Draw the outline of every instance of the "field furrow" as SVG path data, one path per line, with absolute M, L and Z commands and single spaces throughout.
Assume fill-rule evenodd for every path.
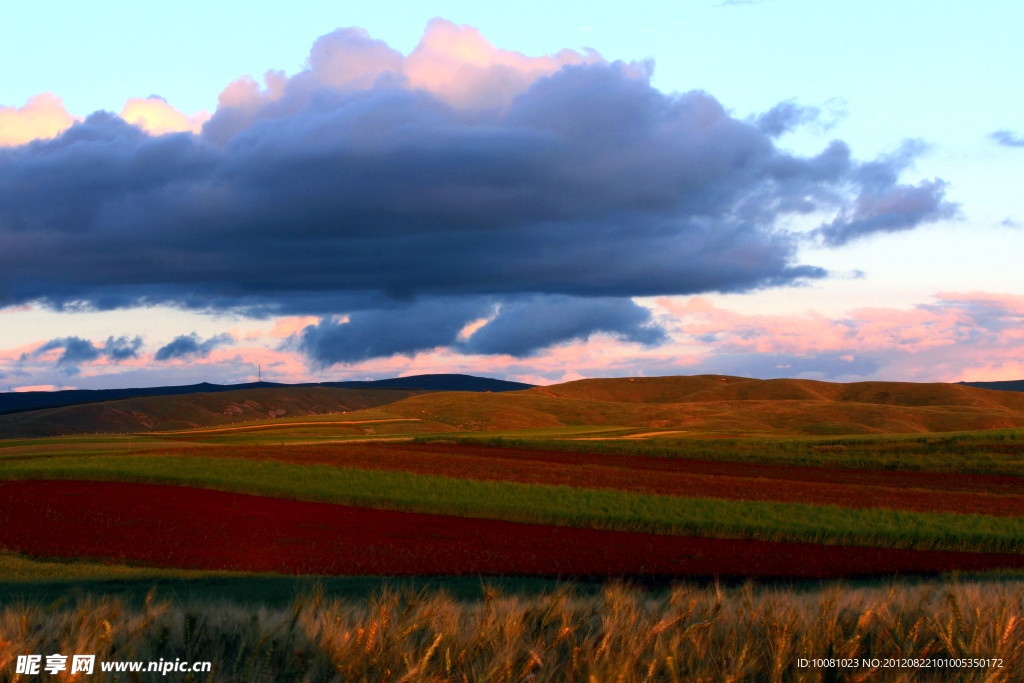
M 297 573 L 426 575 L 433 574 L 637 575 L 829 577 L 1024 567 L 1023 555 L 875 548 L 703 538 L 597 530 L 371 509 L 155 484 L 75 481 L 20 481 L 0 483 L 0 545 L 25 554 L 46 557 L 107 558 L 129 563 L 173 567 Z
M 0 479 L 35 479 L 93 480 L 198 486 L 232 492 L 405 511 L 575 527 L 712 537 L 981 552 L 1024 552 L 1024 518 L 868 507 L 862 508 L 769 501 L 645 494 L 620 490 L 505 481 L 489 481 L 396 471 L 225 458 L 144 455 L 96 456 L 91 455 L 8 461 L 0 467 Z
M 617 456 L 450 445 L 365 443 L 306 446 L 263 446 L 208 448 L 193 454 L 202 457 L 234 458 L 403 472 L 480 480 L 547 484 L 585 488 L 605 488 L 644 494 L 803 503 L 858 508 L 871 507 L 918 511 L 1024 517 L 1024 495 L 1020 495 L 1021 483 L 1017 478 L 989 476 L 961 477 L 931 473 L 885 473 L 869 471 L 622 456 Z M 984 486 L 1002 491 L 995 493 L 972 490 Z

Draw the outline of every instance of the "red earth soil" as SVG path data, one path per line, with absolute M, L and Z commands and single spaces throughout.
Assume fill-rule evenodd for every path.
M 426 575 L 447 574 L 724 576 L 741 577 L 836 577 L 1024 567 L 1024 555 L 910 550 L 700 538 L 584 529 L 370 509 L 323 503 L 295 501 L 193 488 L 137 483 L 32 480 L 0 482 L 0 546 L 37 557 L 104 558 L 121 562 L 168 567 L 349 575 Z
M 1014 477 L 905 472 L 889 472 L 595 454 L 586 454 L 459 445 L 364 443 L 291 446 L 255 446 L 208 448 L 186 454 L 198 457 L 230 457 L 398 471 L 472 479 L 550 484 L 590 488 L 608 488 L 648 494 L 802 503 L 856 508 L 875 507 L 926 512 L 946 512 L 1024 517 L 1024 481 Z

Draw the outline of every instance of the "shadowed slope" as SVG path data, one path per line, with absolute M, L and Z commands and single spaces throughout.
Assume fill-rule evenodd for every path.
M 36 410 L 0 416 L 0 436 L 43 436 L 69 433 L 100 432 L 110 433 L 183 429 L 221 425 L 238 422 L 355 411 L 384 405 L 420 393 L 415 390 L 387 389 L 349 389 L 318 387 L 277 387 L 213 393 L 201 393 L 173 396 L 152 396 Z
M 764 380 L 718 375 L 671 377 L 598 379 L 584 379 L 557 385 L 533 388 L 524 392 L 562 398 L 635 403 L 661 403 L 764 400 L 801 400 L 849 402 L 901 406 L 965 406 L 1024 410 L 1024 397 L 1017 393 L 981 389 L 960 384 L 893 382 L 860 382 L 844 384 L 802 379 L 778 379 Z
M 205 382 L 191 385 L 88 390 L 22 391 L 0 393 L 0 414 L 82 404 L 151 396 L 165 396 L 272 388 L 291 389 L 304 388 L 395 389 L 438 391 L 464 391 L 497 392 L 527 389 L 533 385 L 517 382 L 460 374 L 425 374 L 373 380 L 288 384 L 263 381 L 232 385 L 219 385 Z
M 922 432 L 1009 428 L 1024 426 L 1024 395 L 949 384 L 874 382 L 844 384 L 792 379 L 765 380 L 709 375 L 686 377 L 591 379 L 497 395 L 467 395 L 449 392 L 412 397 L 386 407 L 389 414 L 427 419 L 465 430 L 521 429 L 578 425 L 618 425 L 652 429 L 773 434 L 834 434 Z
M 0 416 L 0 435 L 49 435 L 65 433 L 167 430 L 214 426 L 236 422 L 346 412 L 344 419 L 357 420 L 365 416 L 358 411 L 374 408 L 366 419 L 411 418 L 445 429 L 464 431 L 515 430 L 573 426 L 621 426 L 641 429 L 742 434 L 848 434 L 937 432 L 1024 427 L 1024 393 L 987 390 L 957 384 L 881 382 L 843 384 L 793 379 L 762 380 L 716 375 L 648 378 L 589 379 L 556 385 L 496 393 L 458 391 L 428 392 L 393 389 L 341 389 L 321 387 L 292 387 L 190 395 L 140 398 L 50 409 Z

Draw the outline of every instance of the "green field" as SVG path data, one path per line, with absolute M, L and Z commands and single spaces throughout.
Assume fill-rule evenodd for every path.
M 932 661 L 986 653 L 999 656 L 1003 664 L 957 669 L 953 680 L 999 681 L 1024 676 L 1024 601 L 1020 569 L 964 576 L 884 578 L 853 582 L 780 580 L 740 583 L 675 583 L 660 579 L 646 586 L 541 577 L 367 576 L 305 576 L 133 566 L 117 560 L 33 557 L 0 548 L 0 679 L 12 654 L 84 647 L 111 659 L 183 658 L 214 661 L 214 674 L 192 680 L 498 681 L 893 680 L 867 666 L 832 671 L 798 667 L 799 658 L 901 657 Z M 464 417 L 437 414 L 416 418 L 380 407 L 362 411 L 115 434 L 89 434 L 0 440 L 0 480 L 80 480 L 158 483 L 372 508 L 595 529 L 842 546 L 1024 554 L 1024 517 L 738 499 L 552 484 L 539 481 L 487 480 L 460 474 L 457 454 L 464 445 L 498 448 L 506 459 L 524 450 L 649 458 L 664 462 L 697 461 L 884 472 L 995 475 L 1012 478 L 990 496 L 1004 496 L 1016 476 L 1024 483 L 1024 428 L 899 434 L 736 434 L 727 429 L 684 429 L 615 423 L 616 404 L 587 400 L 563 410 L 552 397 L 531 398 L 525 405 L 595 415 L 599 424 L 555 424 L 481 429 L 498 397 L 487 395 Z M 396 442 L 427 446 L 442 459 L 451 447 L 453 469 L 443 475 L 338 463 L 306 464 L 245 456 L 248 449 L 301 455 L 303 449 L 358 448 Z M 416 396 L 408 405 L 462 405 L 462 396 Z M 917 668 L 907 680 L 950 681 L 950 670 Z M 633 417 L 658 408 L 637 402 L 628 409 Z
M 420 512 L 642 532 L 873 546 L 1001 552 L 1024 552 L 1024 519 L 978 515 L 912 512 L 874 508 L 853 509 L 841 507 L 647 495 L 607 490 L 475 480 L 324 466 L 306 466 L 275 462 L 176 456 L 86 456 L 74 455 L 2 462 L 1 479 L 71 479 L 136 481 L 177 484 L 253 494 Z
M 715 460 L 735 462 L 757 462 L 820 467 L 976 474 L 994 474 L 1024 477 L 1024 429 L 1004 429 L 934 434 L 892 434 L 833 437 L 782 436 L 766 437 L 750 437 L 697 433 L 681 438 L 675 434 L 642 439 L 586 440 L 536 438 L 529 434 L 447 434 L 442 437 L 420 436 L 415 439 L 426 443 L 435 438 L 468 440 L 506 448 L 540 448 L 571 452 Z

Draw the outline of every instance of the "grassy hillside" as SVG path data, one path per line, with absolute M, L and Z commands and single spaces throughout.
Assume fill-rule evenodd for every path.
M 569 399 L 640 403 L 685 403 L 724 401 L 763 401 L 796 400 L 905 406 L 962 406 L 1024 410 L 1024 397 L 1018 393 L 997 391 L 958 384 L 938 383 L 880 382 L 833 383 L 813 380 L 783 379 L 762 380 L 720 375 L 700 375 L 672 377 L 597 379 L 579 380 L 562 384 L 530 389 L 526 393 Z
M 955 384 L 878 382 L 844 384 L 792 379 L 760 380 L 717 375 L 650 378 L 592 379 L 517 391 L 494 393 L 312 387 L 289 387 L 129 399 L 48 409 L 0 416 L 0 437 L 106 432 L 113 433 L 191 429 L 254 421 L 293 420 L 312 415 L 333 415 L 342 420 L 408 420 L 405 424 L 388 427 L 387 433 L 548 429 L 567 427 L 625 427 L 643 433 L 654 429 L 696 434 L 779 435 L 838 435 L 968 431 L 1024 427 L 1024 393 L 989 390 Z M 353 429 L 353 434 L 379 432 Z
M 518 382 L 460 374 L 424 374 L 373 380 L 287 384 L 263 381 L 231 385 L 222 385 L 203 382 L 199 384 L 107 389 L 79 389 L 48 391 L 23 391 L 0 393 L 0 413 L 11 413 L 70 405 L 101 402 L 152 396 L 164 396 L 271 388 L 290 389 L 318 387 L 325 388 L 368 389 L 397 389 L 439 391 L 461 391 L 496 392 L 528 389 L 533 385 Z
M 879 382 L 842 384 L 804 380 L 760 380 L 712 375 L 685 377 L 593 379 L 500 394 L 470 395 L 452 392 L 416 396 L 391 404 L 382 411 L 391 415 L 427 419 L 463 430 L 523 429 L 583 425 L 616 425 L 636 428 L 746 434 L 800 434 L 811 435 L 934 432 L 1013 428 L 1024 426 L 1024 395 L 956 385 Z
M 18 428 L 123 433 L 1 440 L 0 453 L 0 671 L 11 671 L 20 653 L 89 652 L 101 660 L 212 660 L 214 673 L 195 680 L 795 680 L 1019 680 L 1024 660 L 1020 570 L 1024 565 L 1024 406 L 1010 394 L 953 385 L 882 383 L 852 384 L 703 376 L 583 381 L 508 393 L 426 393 L 313 388 L 143 399 L 20 414 Z M 716 579 L 649 592 L 594 581 L 611 575 L 662 588 L 670 579 Z M 490 576 L 525 587 L 558 576 L 562 588 L 537 596 L 518 587 L 506 595 Z M 412 589 L 386 588 L 360 601 L 329 593 L 399 580 Z M 285 604 L 263 604 L 320 575 L 324 588 Z M 847 669 L 807 666 L 812 659 L 861 658 Z M 422 587 L 469 585 L 473 597 Z M 871 659 L 913 662 L 886 672 Z M 949 582 L 919 579 L 936 572 L 958 572 Z M 902 577 L 876 589 L 863 577 Z M 997 571 L 977 584 L 961 572 Z
M 247 421 L 349 412 L 381 406 L 422 392 L 415 390 L 389 389 L 358 389 L 315 387 L 282 387 L 253 389 L 225 392 L 143 397 L 37 410 L 0 416 L 0 437 L 27 436 L 45 436 L 79 433 L 117 433 L 207 427 Z

